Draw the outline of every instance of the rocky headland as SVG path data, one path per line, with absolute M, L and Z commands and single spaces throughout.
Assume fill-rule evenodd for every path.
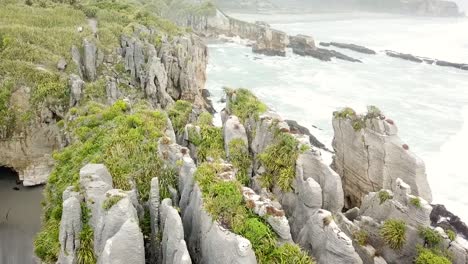
M 193 25 L 194 31 L 183 29 L 157 15 L 163 12 L 145 1 L 132 3 L 106 0 L 79 4 L 47 2 L 10 3 L 1 9 L 0 50 L 0 106 L 1 150 L 0 165 L 16 170 L 25 185 L 45 184 L 42 229 L 34 241 L 35 253 L 43 263 L 75 264 L 108 263 L 413 263 L 421 264 L 440 263 L 467 264 L 466 225 L 440 205 L 431 205 L 431 192 L 427 182 L 424 163 L 398 135 L 397 125 L 376 107 L 369 107 L 367 114 L 360 114 L 349 108 L 330 114 L 335 132 L 332 150 L 328 150 L 304 127 L 291 120 L 284 120 L 246 89 L 226 89 L 226 105 L 221 114 L 222 127 L 214 126 L 211 106 L 205 88 L 208 50 L 201 36 L 212 34 L 237 35 L 254 41 L 253 52 L 284 56 L 288 44 L 294 52 L 327 60 L 333 57 L 349 60 L 353 59 L 333 50 L 316 48 L 313 38 L 306 36 L 290 37 L 262 23 L 245 23 L 214 11 L 216 20 L 205 19 L 208 6 L 203 5 L 188 17 L 179 16 L 181 23 L 202 21 Z M 322 151 L 333 152 L 333 164 L 326 164 L 322 158 Z M 41 53 L 35 52 L 39 44 Z

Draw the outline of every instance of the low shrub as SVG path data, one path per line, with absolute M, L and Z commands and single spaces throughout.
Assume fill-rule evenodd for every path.
M 231 112 L 241 120 L 244 124 L 248 118 L 251 117 L 257 119 L 259 118 L 259 115 L 267 111 L 267 106 L 263 103 L 254 95 L 249 90 L 241 88 L 236 90 L 228 89 L 230 88 L 224 88 L 227 95 L 235 95 L 235 100 L 229 103 L 229 107 Z
M 410 203 L 417 208 L 422 208 L 421 201 L 419 197 L 413 197 L 411 198 L 410 199 Z
M 420 226 L 418 229 L 420 237 L 424 239 L 425 243 L 425 245 L 432 248 L 437 246 L 442 242 L 443 238 L 437 231 L 429 227 Z
M 404 221 L 400 220 L 392 219 L 388 219 L 390 220 L 385 221 L 383 225 L 380 230 L 380 234 L 385 243 L 391 248 L 395 250 L 397 250 L 401 249 L 406 242 L 406 224 Z
M 363 246 L 367 245 L 369 240 L 369 236 L 367 232 L 364 230 L 360 230 L 353 233 L 353 237 L 357 243 L 361 246 Z
M 380 200 L 380 204 L 382 204 L 386 201 L 392 199 L 393 197 L 389 192 L 385 190 L 380 190 L 382 191 L 379 191 L 378 195 Z
M 428 249 L 420 246 L 418 248 L 418 255 L 414 263 L 417 264 L 450 264 L 452 263 L 449 258 L 441 254 L 442 253 L 435 250 Z

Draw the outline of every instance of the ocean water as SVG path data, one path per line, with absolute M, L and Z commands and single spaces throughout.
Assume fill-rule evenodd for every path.
M 249 21 L 261 20 L 269 22 L 274 28 L 293 34 L 309 34 L 317 41 L 333 41 L 360 44 L 377 51 L 378 55 L 366 55 L 336 48 L 340 52 L 362 60 L 362 64 L 341 61 L 323 62 L 313 58 L 294 55 L 290 50 L 286 57 L 268 57 L 252 53 L 251 49 L 239 43 L 209 43 L 209 58 L 207 87 L 211 92 L 216 109 L 221 110 L 224 104 L 218 102 L 223 96 L 222 86 L 249 88 L 272 108 L 279 112 L 284 118 L 297 120 L 301 124 L 309 128 L 321 141 L 330 146 L 333 136 L 331 121 L 332 112 L 347 105 L 359 111 L 365 111 L 368 105 L 376 105 L 398 125 L 400 137 L 424 160 L 435 203 L 442 203 L 468 222 L 468 173 L 465 167 L 468 145 L 468 71 L 432 65 L 414 63 L 386 56 L 382 51 L 387 49 L 456 62 L 468 62 L 468 18 L 415 18 L 396 16 L 354 13 L 349 14 L 299 15 L 264 15 L 260 16 L 231 14 L 235 17 Z

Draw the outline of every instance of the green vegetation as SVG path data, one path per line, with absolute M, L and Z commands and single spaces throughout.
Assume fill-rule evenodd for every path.
M 426 246 L 431 248 L 437 246 L 442 242 L 443 238 L 437 231 L 429 227 L 420 226 L 418 229 L 420 237 L 424 239 L 425 243 Z
M 228 144 L 229 152 L 229 161 L 238 169 L 236 176 L 238 181 L 240 181 L 244 185 L 249 185 L 250 179 L 249 170 L 252 164 L 247 145 L 242 139 L 234 139 Z
M 80 239 L 80 246 L 77 251 L 77 264 L 92 264 L 96 263 L 96 257 L 94 253 L 94 232 L 89 224 L 90 214 L 90 210 L 87 206 L 83 201 L 81 205 L 82 213 L 82 220 L 83 228 L 79 235 Z
M 197 125 L 202 126 L 208 125 L 209 126 L 213 125 L 213 117 L 210 113 L 206 112 L 204 112 L 200 114 L 197 121 Z
M 448 229 L 448 230 L 445 231 L 448 237 L 451 241 L 454 241 L 456 239 L 457 235 L 453 230 Z
M 350 119 L 351 121 L 352 126 L 355 131 L 359 131 L 365 128 L 366 124 L 366 120 L 376 118 L 381 118 L 382 114 L 380 110 L 375 106 L 368 106 L 368 111 L 366 115 L 362 116 L 363 115 L 359 115 L 351 108 L 347 107 L 341 110 L 342 111 L 337 111 L 333 114 L 335 118 L 346 119 Z
M 410 199 L 410 203 L 417 208 L 422 208 L 421 201 L 419 197 L 413 197 L 411 198 Z
M 337 118 L 352 118 L 356 116 L 356 112 L 351 108 L 350 107 L 346 107 L 340 111 L 337 111 L 333 113 L 334 117 Z
M 313 263 L 312 259 L 296 245 L 286 244 L 278 246 L 278 238 L 266 221 L 256 215 L 247 208 L 243 200 L 242 194 L 240 189 L 241 185 L 238 181 L 227 182 L 221 179 L 216 175 L 224 170 L 221 165 L 217 164 L 203 163 L 197 169 L 195 173 L 195 178 L 202 190 L 205 208 L 217 221 L 234 232 L 250 240 L 256 255 L 258 263 Z
M 369 240 L 369 236 L 367 232 L 364 230 L 360 230 L 353 233 L 353 237 L 357 243 L 361 246 L 363 246 L 367 245 Z
M 13 134 L 15 125 L 15 120 L 17 114 L 15 110 L 11 108 L 10 103 L 10 99 L 13 87 L 12 82 L 7 82 L 9 83 L 0 84 L 0 138 L 5 137 L 5 138 L 9 137 Z
M 379 190 L 378 196 L 379 194 L 380 204 L 382 204 L 386 201 L 393 198 L 393 197 L 389 192 L 385 190 L 381 190 L 380 192 Z
M 141 219 L 139 224 L 143 234 L 145 238 L 145 240 L 149 239 L 151 235 L 151 219 L 150 212 L 148 207 L 145 207 L 144 212 L 144 217 Z
M 114 195 L 114 196 L 109 197 L 104 201 L 102 205 L 103 209 L 108 210 L 114 206 L 116 204 L 122 199 L 123 199 L 123 196 L 118 195 Z
M 221 128 L 210 125 L 200 125 L 200 133 L 197 132 L 194 127 L 189 130 L 189 138 L 192 143 L 197 147 L 197 162 L 200 163 L 206 161 L 210 157 L 214 159 L 225 158 L 224 144 L 222 132 Z
M 241 88 L 236 90 L 225 88 L 225 91 L 228 96 L 232 96 L 235 95 L 235 100 L 232 100 L 229 104 L 230 111 L 241 120 L 242 123 L 244 123 L 251 117 L 257 119 L 259 118 L 259 115 L 267 111 L 267 106 L 259 100 L 258 100 L 256 96 L 252 94 L 249 90 Z
M 400 220 L 392 219 L 388 219 L 390 220 L 386 220 L 380 230 L 380 234 L 387 245 L 391 248 L 395 250 L 398 250 L 402 248 L 406 241 L 406 225 L 404 221 Z
M 190 114 L 192 111 L 192 104 L 189 102 L 182 100 L 178 100 L 168 111 L 168 115 L 171 120 L 174 129 L 177 135 L 178 134 L 183 133 L 185 127 L 189 122 Z
M 261 177 L 262 185 L 267 188 L 271 189 L 275 186 L 279 186 L 284 191 L 288 191 L 292 190 L 291 185 L 295 176 L 295 163 L 301 151 L 299 148 L 299 143 L 292 135 L 279 131 L 275 131 L 275 137 L 273 143 L 265 149 L 266 150 L 259 155 L 259 160 L 264 167 L 266 171 Z
M 448 258 L 438 251 L 429 249 L 419 246 L 418 249 L 418 255 L 414 263 L 417 264 L 450 264 L 452 263 L 449 258 Z
M 162 112 L 150 110 L 145 105 L 136 105 L 131 112 L 125 102 L 119 100 L 112 106 L 108 107 L 95 103 L 89 103 L 83 107 L 70 110 L 76 115 L 73 120 L 65 123 L 65 129 L 75 138 L 75 142 L 54 155 L 56 165 L 50 176 L 45 190 L 44 225 L 36 240 L 36 254 L 47 263 L 56 261 L 59 247 L 58 240 L 58 224 L 61 218 L 62 206 L 62 193 L 69 186 L 78 186 L 79 170 L 88 163 L 102 163 L 106 165 L 113 177 L 114 187 L 123 190 L 131 190 L 130 180 L 135 181 L 139 196 L 142 201 L 146 201 L 149 196 L 150 182 L 153 177 L 158 177 L 160 181 L 161 197 L 169 197 L 168 185 L 176 186 L 175 174 L 171 170 L 162 169 L 162 160 L 158 157 L 157 144 L 166 126 L 166 116 Z

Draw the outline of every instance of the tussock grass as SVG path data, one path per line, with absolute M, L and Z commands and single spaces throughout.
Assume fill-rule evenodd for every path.
M 391 248 L 395 250 L 398 250 L 402 248 L 406 242 L 406 230 L 407 228 L 405 222 L 401 220 L 391 219 L 387 220 L 386 220 L 380 230 L 380 234 L 386 244 Z

